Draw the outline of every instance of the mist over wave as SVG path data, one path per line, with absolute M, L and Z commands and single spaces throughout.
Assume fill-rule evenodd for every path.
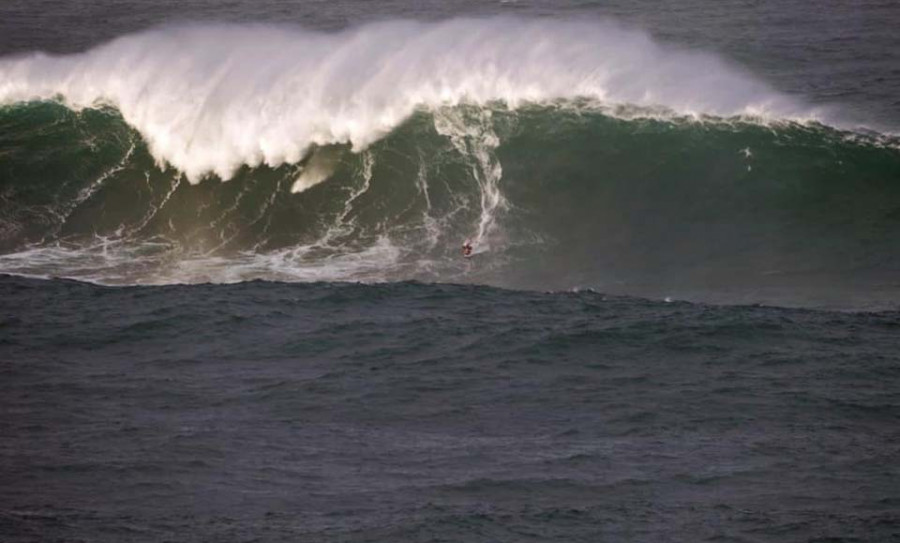
M 581 22 L 537 19 L 492 18 L 451 20 L 437 23 L 391 22 L 372 24 L 339 33 L 322 33 L 299 28 L 261 25 L 176 26 L 126 36 L 82 54 L 58 57 L 37 54 L 0 61 L 0 103 L 59 98 L 77 109 L 107 102 L 120 110 L 125 121 L 139 131 L 157 161 L 174 166 L 195 183 L 210 172 L 229 180 L 241 165 L 277 165 L 301 161 L 312 145 L 347 143 L 358 151 L 397 127 L 418 108 L 434 108 L 468 103 L 485 105 L 499 100 L 509 106 L 584 98 L 608 105 L 626 105 L 644 108 L 644 113 L 728 117 L 746 115 L 778 119 L 817 118 L 823 114 L 794 101 L 713 55 L 657 43 L 644 32 L 599 19 Z

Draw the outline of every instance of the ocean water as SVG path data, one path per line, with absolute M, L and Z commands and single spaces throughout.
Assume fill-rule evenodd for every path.
M 900 80 L 900 4 L 893 2 L 502 2 L 38 1 L 0 4 L 0 541 L 900 541 Z M 472 259 L 459 255 L 465 239 L 474 244 Z

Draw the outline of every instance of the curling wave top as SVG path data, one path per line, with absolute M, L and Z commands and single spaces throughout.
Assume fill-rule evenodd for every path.
M 605 106 L 635 106 L 645 113 L 692 116 L 822 119 L 823 113 L 789 98 L 715 56 L 659 44 L 643 32 L 603 20 L 577 22 L 496 18 L 475 20 L 458 19 L 435 23 L 385 22 L 336 33 L 322 33 L 297 28 L 257 25 L 177 26 L 126 36 L 82 54 L 58 57 L 37 54 L 0 60 L 0 103 L 60 99 L 75 109 L 107 102 L 121 111 L 124 119 L 141 133 L 156 161 L 180 169 L 193 183 L 211 173 L 228 180 L 240 166 L 276 165 L 300 161 L 312 145 L 349 143 L 358 151 L 393 130 L 419 108 L 501 101 L 514 108 L 521 104 L 586 99 Z

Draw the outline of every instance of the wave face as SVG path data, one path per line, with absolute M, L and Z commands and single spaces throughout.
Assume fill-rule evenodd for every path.
M 833 128 L 835 112 L 814 111 L 710 55 L 668 49 L 641 33 L 601 21 L 585 23 L 490 18 L 432 23 L 382 23 L 331 35 L 262 26 L 177 27 L 125 37 L 80 55 L 57 58 L 37 55 L 0 60 L 0 222 L 0 271 L 31 275 L 56 275 L 114 284 L 252 280 L 471 281 L 511 287 L 553 289 L 592 287 L 623 293 L 734 301 L 831 302 L 862 298 L 861 304 L 898 301 L 896 241 L 900 232 L 900 146 L 894 136 Z M 475 241 L 476 258 L 460 259 L 459 246 L 467 238 Z

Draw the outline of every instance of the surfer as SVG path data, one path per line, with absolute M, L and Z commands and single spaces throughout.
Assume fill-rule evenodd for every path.
M 471 256 L 472 254 L 473 248 L 472 244 L 470 240 L 466 240 L 463 245 L 462 248 L 462 252 L 463 256 L 467 258 Z

